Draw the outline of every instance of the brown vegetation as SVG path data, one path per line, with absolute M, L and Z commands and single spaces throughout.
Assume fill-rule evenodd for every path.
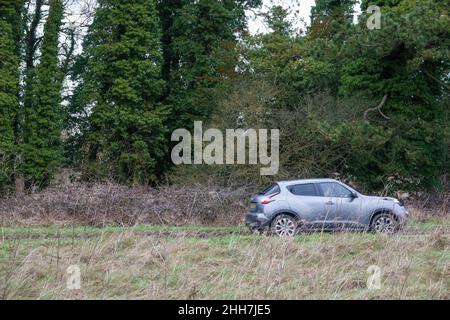
M 10 196 L 0 199 L 0 222 L 1 226 L 22 225 L 46 226 L 51 225 L 88 225 L 92 226 L 149 224 L 194 225 L 214 224 L 219 225 L 238 225 L 242 220 L 249 197 L 252 192 L 249 188 L 235 186 L 226 188 L 213 185 L 194 185 L 188 188 L 175 186 L 165 186 L 157 188 L 139 186 L 134 188 L 115 184 L 68 184 L 61 186 L 48 188 L 42 191 L 25 195 Z
M 0 241 L 3 250 L 0 256 L 0 275 L 4 282 L 0 284 L 0 293 L 4 299 L 238 299 L 450 299 L 449 237 L 441 227 L 426 232 L 427 234 L 389 236 L 355 233 L 325 234 L 304 234 L 291 239 L 252 235 L 233 235 L 205 238 L 173 234 L 169 237 L 154 235 L 144 236 L 131 230 L 85 239 L 58 239 L 11 241 Z M 66 268 L 74 264 L 80 268 L 81 290 L 72 290 L 66 286 L 69 275 Z M 367 285 L 372 265 L 380 269 L 380 288 L 371 290 Z
M 203 225 L 230 226 L 241 224 L 251 195 L 255 193 L 257 188 L 253 186 L 241 186 L 231 185 L 227 187 L 211 184 L 196 184 L 189 186 L 162 186 L 157 188 L 140 186 L 132 187 L 114 184 L 96 184 L 66 183 L 30 194 L 11 196 L 0 199 L 0 225 L 5 226 L 21 225 L 38 226 L 58 225 L 63 226 L 84 225 L 93 226 L 116 225 L 132 226 L 138 224 Z M 407 201 L 408 206 L 414 217 L 420 220 L 430 217 L 441 217 L 448 216 L 450 211 L 450 196 L 446 194 L 438 194 L 428 195 L 422 194 L 418 196 L 411 196 Z

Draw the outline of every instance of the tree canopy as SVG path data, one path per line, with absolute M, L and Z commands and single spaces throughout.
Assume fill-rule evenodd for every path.
M 434 0 L 389 0 L 361 1 L 361 16 L 354 18 L 356 1 L 317 0 L 311 10 L 309 25 L 300 31 L 294 22 L 291 7 L 274 5 L 263 11 L 261 0 L 164 0 L 98 0 L 95 7 L 82 10 L 88 17 L 77 25 L 71 22 L 66 2 L 59 0 L 3 0 L 0 6 L 0 191 L 47 186 L 62 167 L 76 168 L 86 180 L 112 180 L 128 184 L 155 184 L 168 177 L 189 180 L 189 175 L 213 177 L 225 181 L 236 178 L 243 182 L 261 180 L 252 167 L 197 167 L 191 170 L 175 169 L 170 160 L 172 130 L 179 128 L 192 129 L 194 122 L 199 120 L 220 128 L 279 128 L 281 132 L 280 151 L 281 171 L 275 178 L 334 176 L 354 181 L 367 190 L 384 190 L 387 186 L 411 190 L 433 190 L 448 186 L 450 137 L 449 105 L 450 75 L 450 35 L 449 2 Z M 269 30 L 263 33 L 248 33 L 249 11 L 259 12 Z M 381 28 L 367 28 L 367 22 L 373 13 L 366 10 L 373 5 L 380 7 Z

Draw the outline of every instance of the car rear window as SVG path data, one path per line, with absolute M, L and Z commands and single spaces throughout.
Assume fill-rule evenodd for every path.
M 269 195 L 277 193 L 280 193 L 280 188 L 278 184 L 272 184 L 272 185 L 266 188 L 258 194 L 263 195 Z
M 317 196 L 316 190 L 314 184 L 298 184 L 300 185 L 295 185 L 288 187 L 288 189 L 292 194 L 300 196 Z

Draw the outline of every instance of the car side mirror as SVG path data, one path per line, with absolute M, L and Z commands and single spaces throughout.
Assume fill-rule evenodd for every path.
M 349 197 L 349 198 L 352 202 L 355 198 L 359 198 L 358 197 L 357 193 L 353 192 L 352 192 Z

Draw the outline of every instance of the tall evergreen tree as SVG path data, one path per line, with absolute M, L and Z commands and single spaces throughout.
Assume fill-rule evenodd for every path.
M 328 38 L 332 37 L 336 38 L 336 35 L 345 31 L 352 22 L 353 16 L 353 8 L 356 3 L 356 0 L 316 0 L 314 5 L 311 9 L 311 23 L 310 32 L 313 37 L 323 37 Z
M 39 48 L 40 38 L 38 33 L 38 29 L 43 18 L 43 7 L 45 3 L 44 0 L 35 0 L 34 7 L 29 13 L 27 7 L 26 12 L 27 20 L 30 20 L 29 26 L 27 26 L 24 40 L 24 52 L 23 56 L 24 68 L 23 72 L 24 78 L 23 106 L 23 110 L 29 108 L 32 100 L 32 89 L 33 81 L 37 59 L 36 55 Z M 19 120 L 23 122 L 23 111 Z
M 377 4 L 381 7 L 382 18 L 380 30 L 367 30 L 365 18 L 361 20 L 343 47 L 343 62 L 340 95 L 361 95 L 380 100 L 386 95 L 387 99 L 382 111 L 389 117 L 388 121 L 375 113 L 370 115 L 374 123 L 382 121 L 379 125 L 394 131 L 394 136 L 386 146 L 387 150 L 380 165 L 383 171 L 396 177 L 408 187 L 419 188 L 438 186 L 440 175 L 446 170 L 445 165 L 449 155 L 448 145 L 445 141 L 444 133 L 450 125 L 448 119 L 448 106 L 450 62 L 450 20 L 448 16 L 449 3 L 433 0 L 415 1 L 407 0 L 383 1 L 363 1 L 362 5 L 363 13 L 369 4 Z
M 235 71 L 238 60 L 238 54 L 236 48 L 237 36 L 245 32 L 246 26 L 245 10 L 261 5 L 261 0 L 228 0 L 224 1 L 208 0 L 173 0 L 171 1 L 159 1 L 159 8 L 163 29 L 164 75 L 167 81 L 166 101 L 173 106 L 175 111 L 171 120 L 171 127 L 184 127 L 192 125 L 193 119 L 206 119 L 213 108 L 213 102 L 210 98 L 210 89 L 213 88 L 236 75 Z
M 343 111 L 336 105 L 336 112 L 351 112 L 350 108 L 357 110 L 368 101 L 375 107 L 381 102 L 381 108 L 364 107 L 358 119 L 333 120 L 332 126 L 323 118 L 316 122 L 324 136 L 323 144 L 331 148 L 343 148 L 336 160 L 331 159 L 327 162 L 334 171 L 353 177 L 370 189 L 380 189 L 388 179 L 398 187 L 408 189 L 430 189 L 439 186 L 439 180 L 445 173 L 449 174 L 449 120 L 448 116 L 450 57 L 448 3 L 435 0 L 424 0 L 362 1 L 363 14 L 356 25 L 344 19 L 351 11 L 351 1 L 317 1 L 312 15 L 319 21 L 330 21 L 329 28 L 314 30 L 314 24 L 304 37 L 280 36 L 275 32 L 252 37 L 246 58 L 253 73 L 276 84 L 285 98 L 284 107 L 297 108 L 299 99 L 311 93 L 322 92 L 330 93 L 334 99 L 344 101 L 356 97 L 362 102 Z M 365 14 L 367 6 L 375 3 L 381 7 L 381 30 L 368 30 L 366 23 L 369 14 Z M 271 24 L 284 25 L 276 20 Z
M 160 168 L 160 161 L 167 152 L 167 143 L 164 122 L 168 112 L 167 108 L 159 103 L 164 85 L 161 73 L 162 62 L 160 36 L 160 24 L 156 7 L 156 1 L 152 0 L 100 0 L 94 19 L 84 43 L 84 52 L 81 58 L 84 66 L 80 79 L 81 83 L 77 89 L 74 104 L 90 114 L 88 120 L 88 127 L 84 140 L 85 159 L 84 164 L 85 173 L 101 177 L 112 178 L 119 182 L 138 183 L 147 183 L 155 180 Z
M 44 32 L 41 49 L 40 62 L 37 66 L 32 81 L 32 89 L 29 97 L 30 103 L 25 110 L 24 137 L 23 145 L 21 146 L 22 162 L 20 169 L 28 184 L 46 185 L 61 162 L 62 153 L 61 144 L 62 117 L 61 110 L 61 93 L 63 77 L 60 71 L 58 53 L 59 36 L 63 15 L 63 5 L 61 0 L 50 0 L 48 17 L 44 27 Z
M 327 39 L 317 38 L 309 33 L 305 36 L 295 32 L 289 17 L 292 13 L 280 6 L 273 6 L 265 16 L 265 22 L 270 28 L 270 32 L 246 37 L 244 44 L 244 52 L 247 69 L 253 74 L 277 85 L 280 91 L 279 98 L 286 105 L 293 108 L 302 96 L 315 92 L 329 91 L 333 93 L 337 91 L 339 72 L 339 46 L 336 42 Z
M 19 82 L 19 45 L 21 21 L 21 1 L 11 0 L 7 0 L 0 3 L 0 191 L 10 186 L 13 177 L 14 165 L 14 127 L 15 119 L 19 106 L 18 96 Z

